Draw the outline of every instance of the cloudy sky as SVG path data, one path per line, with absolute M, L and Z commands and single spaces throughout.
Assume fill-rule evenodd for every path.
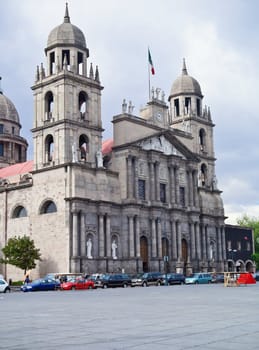
M 99 66 L 100 78 L 104 87 L 102 101 L 103 128 L 105 128 L 104 139 L 112 137 L 112 116 L 121 112 L 122 99 L 131 100 L 135 107 L 135 114 L 148 100 L 148 74 L 147 49 L 149 45 L 156 73 L 151 82 L 152 86 L 161 88 L 168 97 L 173 82 L 181 73 L 183 56 L 186 60 L 188 73 L 199 81 L 204 97 L 204 104 L 210 106 L 213 121 L 216 125 L 214 130 L 216 163 L 216 171 L 225 206 L 225 214 L 230 218 L 225 222 L 234 224 L 245 213 L 251 216 L 259 217 L 259 143 L 258 131 L 259 111 L 259 68 L 258 59 L 259 55 L 258 22 L 259 4 L 258 0 L 155 0 L 93 0 L 69 0 L 70 21 L 84 32 L 90 53 L 89 62 Z M 65 7 L 65 0 L 10 0 L 0 0 L 0 73 L 4 94 L 12 100 L 18 110 L 23 127 L 22 134 L 30 143 L 28 158 L 32 159 L 31 133 L 33 114 L 33 96 L 30 88 L 34 82 L 36 66 L 45 61 L 44 50 L 50 30 L 63 22 Z

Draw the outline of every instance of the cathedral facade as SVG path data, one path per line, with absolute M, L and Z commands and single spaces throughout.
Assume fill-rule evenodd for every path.
M 32 88 L 34 99 L 34 119 L 32 128 L 34 152 L 33 161 L 26 161 L 27 141 L 17 136 L 13 137 L 20 145 L 18 154 L 12 163 L 8 157 L 11 141 L 5 144 L 5 149 L 1 148 L 3 134 L 0 128 L 0 161 L 6 157 L 7 167 L 0 169 L 0 200 L 1 204 L 0 223 L 0 248 L 4 247 L 10 237 L 26 234 L 32 238 L 42 254 L 42 259 L 31 273 L 32 278 L 44 275 L 49 272 L 78 272 L 87 273 L 124 271 L 128 273 L 147 271 L 167 271 L 189 273 L 199 271 L 224 271 L 226 264 L 224 210 L 220 191 L 217 187 L 213 141 L 213 125 L 210 110 L 203 106 L 203 97 L 199 83 L 189 75 L 184 61 L 180 76 L 174 81 L 168 99 L 160 89 L 152 89 L 148 103 L 135 116 L 132 104 L 123 101 L 121 114 L 113 116 L 113 140 L 102 141 L 101 94 L 103 89 L 100 80 L 98 68 L 88 64 L 89 53 L 84 36 L 81 30 L 71 23 L 67 6 L 63 22 L 50 32 L 45 50 L 46 66 L 37 66 L 35 82 Z M 10 266 L 0 265 L 3 274 L 13 278 L 21 276 L 21 271 Z M 3 125 L 10 119 L 7 112 L 0 119 Z M 16 114 L 16 126 L 20 122 Z

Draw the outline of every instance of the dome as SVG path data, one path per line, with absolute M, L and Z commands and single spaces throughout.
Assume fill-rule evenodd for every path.
M 202 97 L 202 93 L 201 90 L 200 85 L 197 80 L 190 76 L 188 74 L 185 63 L 184 59 L 183 64 L 182 75 L 177 78 L 174 82 L 171 89 L 170 96 L 171 97 L 178 95 L 185 94 L 194 94 L 199 96 Z
M 0 119 L 8 120 L 20 124 L 19 116 L 17 111 L 13 103 L 5 96 L 0 92 Z
M 64 46 L 64 45 L 75 46 L 82 49 L 86 49 L 86 42 L 85 37 L 83 33 L 79 28 L 74 25 L 71 24 L 70 21 L 67 4 L 66 5 L 66 9 L 64 18 L 64 22 L 60 25 L 54 28 L 50 33 L 48 37 L 47 46 L 48 49 L 57 46 L 61 45 Z

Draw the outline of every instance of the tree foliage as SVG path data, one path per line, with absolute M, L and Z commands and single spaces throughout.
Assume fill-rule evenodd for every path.
M 243 217 L 239 218 L 237 221 L 237 223 L 239 226 L 252 228 L 254 232 L 254 240 L 255 254 L 252 255 L 252 259 L 255 261 L 257 269 L 259 269 L 259 216 L 258 218 L 254 217 L 250 217 L 246 214 L 244 214 Z
M 41 253 L 40 255 L 40 250 L 35 247 L 34 241 L 30 239 L 31 238 L 27 236 L 19 237 L 15 236 L 15 237 L 9 239 L 6 245 L 2 250 L 4 257 L 0 261 L 3 263 L 13 265 L 23 270 L 25 275 L 27 271 L 36 267 L 36 261 L 40 260 Z

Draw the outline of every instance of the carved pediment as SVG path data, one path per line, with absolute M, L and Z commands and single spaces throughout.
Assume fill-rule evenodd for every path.
M 154 150 L 159 151 L 166 155 L 176 155 L 181 157 L 185 159 L 185 156 L 180 152 L 177 149 L 164 135 L 159 135 L 161 136 L 157 136 L 151 137 L 140 142 L 139 145 L 142 149 L 147 150 Z

